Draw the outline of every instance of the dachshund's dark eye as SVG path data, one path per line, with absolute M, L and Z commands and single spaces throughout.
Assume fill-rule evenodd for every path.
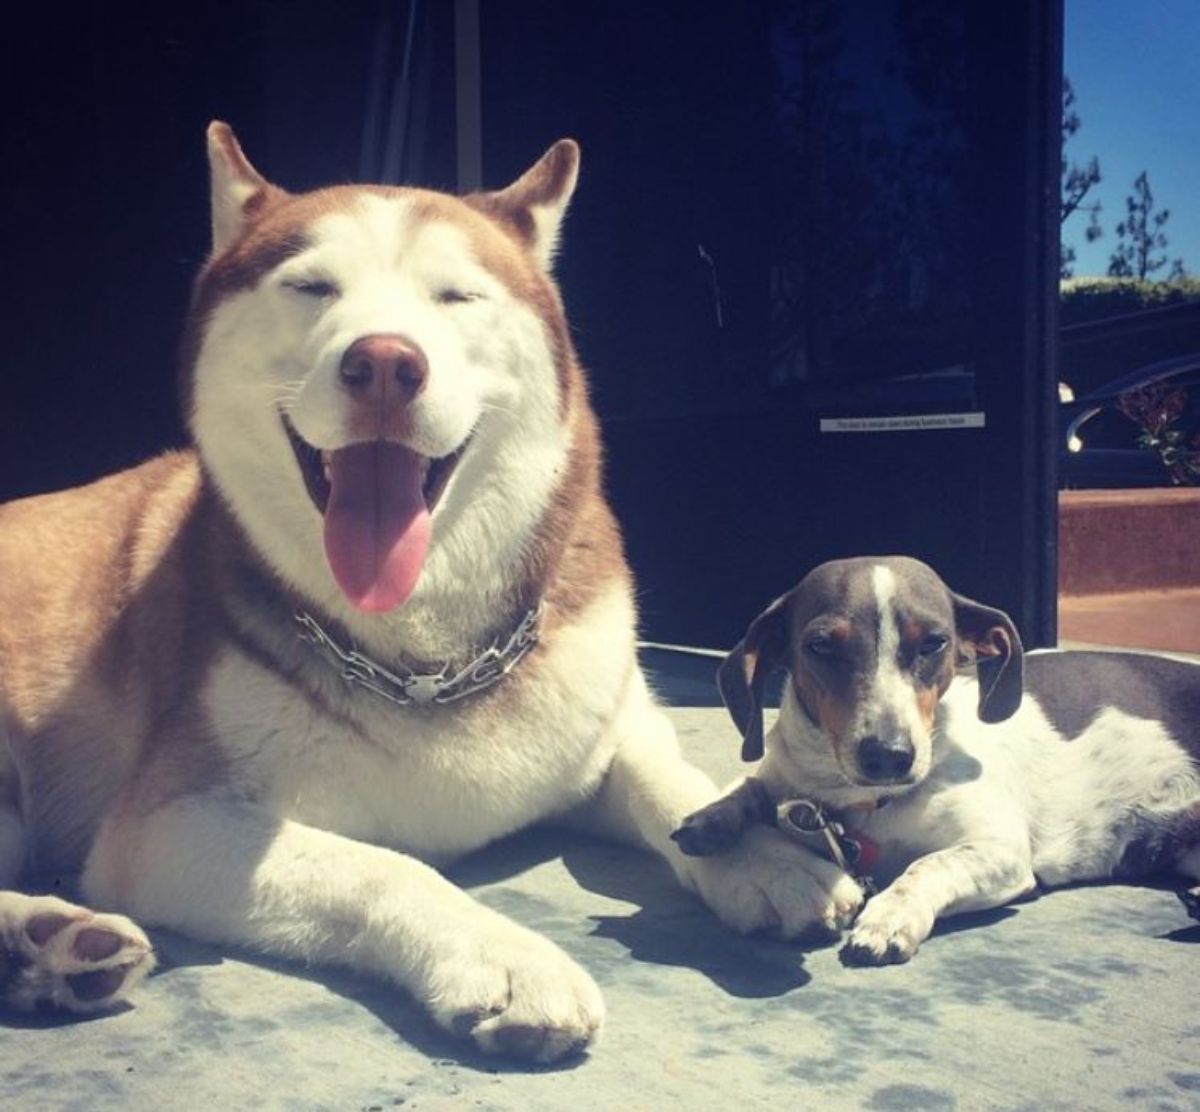
M 821 658 L 828 658 L 835 655 L 836 648 L 833 638 L 823 635 L 811 637 L 806 643 L 806 649 L 812 655 Z
M 941 654 L 947 647 L 949 643 L 949 638 L 942 634 L 931 634 L 923 639 L 918 648 L 919 655 L 923 657 L 934 657 Z

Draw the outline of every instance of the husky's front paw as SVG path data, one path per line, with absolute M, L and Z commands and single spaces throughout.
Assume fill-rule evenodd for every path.
M 911 959 L 932 930 L 932 919 L 911 903 L 889 897 L 885 892 L 870 903 L 859 918 L 839 956 L 845 965 L 880 965 L 902 963 Z
M 10 891 L 0 893 L 0 1002 L 25 1011 L 43 1002 L 80 1013 L 102 1010 L 118 1002 L 154 967 L 154 957 L 149 940 L 137 925 L 123 916 L 95 913 L 52 896 L 28 896 Z
M 741 933 L 768 932 L 785 939 L 836 937 L 855 917 L 864 903 L 864 893 L 856 881 L 840 869 L 788 840 L 776 830 L 759 828 L 747 831 L 741 843 L 729 852 L 717 856 L 684 859 L 678 867 L 682 881 L 698 893 L 723 922 Z
M 596 1040 L 604 1018 L 603 996 L 589 975 L 551 942 L 497 916 L 489 922 L 456 931 L 436 959 L 423 990 L 427 1006 L 438 1024 L 455 1035 L 468 1035 L 486 1052 L 547 1063 L 582 1053 Z

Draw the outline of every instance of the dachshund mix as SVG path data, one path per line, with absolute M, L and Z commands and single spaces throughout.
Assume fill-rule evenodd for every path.
M 719 669 L 719 688 L 743 737 L 743 759 L 764 758 L 757 771 L 716 802 L 689 816 L 673 836 L 686 854 L 724 853 L 755 823 L 772 824 L 825 852 L 875 894 L 858 917 L 841 954 L 846 963 L 876 965 L 909 960 L 941 916 L 1001 906 L 1044 886 L 1173 872 L 1200 880 L 1200 667 L 1179 661 L 1129 653 L 1059 652 L 1024 654 L 1018 632 L 1006 614 L 953 593 L 931 568 L 912 558 L 845 559 L 821 565 L 758 616 Z M 764 679 L 777 667 L 788 670 L 779 717 L 764 741 L 761 704 Z M 1200 917 L 1200 887 L 1179 893 L 1193 917 Z

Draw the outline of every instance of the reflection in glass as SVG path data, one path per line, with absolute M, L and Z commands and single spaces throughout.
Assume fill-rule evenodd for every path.
M 968 27 L 962 4 L 946 0 L 779 0 L 773 7 L 771 30 L 774 211 L 777 231 L 772 243 L 769 384 L 775 394 L 799 394 L 808 404 L 855 399 L 868 407 L 884 399 L 911 412 L 972 404 L 969 341 L 972 322 L 971 236 L 975 174 L 972 75 L 968 73 Z M 879 390 L 882 380 L 893 380 L 895 390 Z

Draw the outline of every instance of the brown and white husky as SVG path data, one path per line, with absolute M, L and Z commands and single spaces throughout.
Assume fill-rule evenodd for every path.
M 618 529 L 601 492 L 598 428 L 549 267 L 578 169 L 578 146 L 563 140 L 508 189 L 460 198 L 408 188 L 341 186 L 294 196 L 268 183 L 250 166 L 227 125 L 209 127 L 214 249 L 196 284 L 184 346 L 182 392 L 194 446 L 81 488 L 0 507 L 0 1001 L 93 1010 L 123 997 L 154 963 L 139 922 L 313 962 L 337 963 L 389 979 L 420 1001 L 443 1028 L 488 1050 L 550 1061 L 588 1046 L 602 1026 L 603 1002 L 594 982 L 556 946 L 470 899 L 435 867 L 535 821 L 555 817 L 654 849 L 733 927 L 794 936 L 814 925 L 842 926 L 858 911 L 858 886 L 770 830 L 722 858 L 685 858 L 668 836 L 686 815 L 717 796 L 711 782 L 681 759 L 670 724 L 648 694 L 635 654 L 633 594 Z M 83 897 L 106 914 L 13 890 L 20 877 L 80 869 Z

